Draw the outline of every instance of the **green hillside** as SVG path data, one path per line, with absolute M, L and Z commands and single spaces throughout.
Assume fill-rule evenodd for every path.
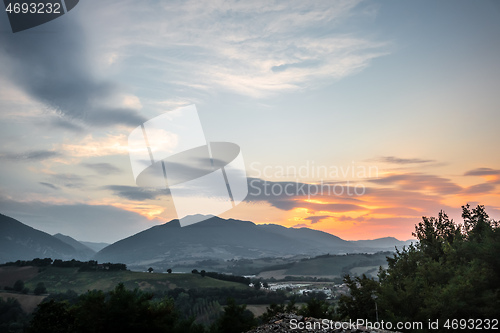
M 341 277 L 346 274 L 360 275 L 366 273 L 376 275 L 378 271 L 378 267 L 387 265 L 386 257 L 393 254 L 390 252 L 380 252 L 373 254 L 357 254 L 335 255 L 324 255 L 309 259 L 303 259 L 285 267 L 270 268 L 265 270 L 281 269 L 285 268 L 280 274 L 284 276 L 331 276 Z
M 112 290 L 118 283 L 123 282 L 126 287 L 132 289 L 136 288 L 149 291 L 173 289 L 178 287 L 187 289 L 198 288 L 222 287 L 247 288 L 244 284 L 218 280 L 208 277 L 202 277 L 198 274 L 175 274 L 151 273 L 124 271 L 114 271 L 78 272 L 78 268 L 47 267 L 34 277 L 26 281 L 25 285 L 32 291 L 39 282 L 45 283 L 48 293 L 64 292 L 70 289 L 78 293 L 82 293 L 94 289 L 106 291 Z

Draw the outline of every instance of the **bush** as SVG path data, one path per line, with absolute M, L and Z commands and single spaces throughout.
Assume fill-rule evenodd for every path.
M 47 292 L 47 290 L 43 282 L 39 282 L 36 287 L 35 286 L 34 293 L 35 295 L 39 295 L 43 294 Z
M 21 280 L 17 280 L 14 284 L 13 290 L 20 292 L 23 291 L 24 287 L 24 282 Z

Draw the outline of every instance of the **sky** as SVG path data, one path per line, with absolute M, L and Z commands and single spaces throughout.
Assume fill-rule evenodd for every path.
M 348 240 L 371 239 L 390 236 L 407 241 L 422 216 L 436 216 L 442 210 L 459 223 L 463 204 L 484 205 L 491 218 L 500 219 L 500 94 L 500 4 L 495 1 L 272 1 L 223 1 L 83 0 L 70 12 L 46 24 L 17 33 L 11 31 L 6 13 L 0 15 L 0 212 L 49 234 L 62 233 L 82 241 L 113 242 L 178 217 L 169 193 L 137 186 L 132 172 L 127 139 L 132 130 L 149 119 L 195 103 L 207 141 L 239 144 L 248 176 L 249 194 L 243 202 L 219 216 L 223 217 L 321 230 Z

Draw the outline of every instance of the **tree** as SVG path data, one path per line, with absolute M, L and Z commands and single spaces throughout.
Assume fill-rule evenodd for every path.
M 0 332 L 21 332 L 27 321 L 27 315 L 22 309 L 19 301 L 13 298 L 8 298 L 5 300 L 2 298 L 0 298 Z
M 48 302 L 41 302 L 32 320 L 30 332 L 34 333 L 55 332 L 70 332 L 81 333 L 94 332 L 98 333 L 139 332 L 199 333 L 203 332 L 203 327 L 194 323 L 194 319 L 182 319 L 180 313 L 176 308 L 172 299 L 152 300 L 152 294 L 142 292 L 138 289 L 132 290 L 127 290 L 121 282 L 113 291 L 106 293 L 94 290 L 80 296 L 76 304 L 71 305 L 66 301 L 57 301 L 53 299 Z
M 262 286 L 260 280 L 256 280 L 254 281 L 253 282 L 253 283 L 255 290 L 260 290 Z
M 290 313 L 297 313 L 298 309 L 296 305 L 296 296 L 293 296 L 290 300 L 288 304 L 287 304 L 285 308 L 285 312 Z
M 64 333 L 73 331 L 74 318 L 71 312 L 70 312 L 68 304 L 63 302 L 57 302 L 53 299 L 48 302 L 44 302 L 39 305 L 30 323 L 29 333 Z
M 155 270 L 151 267 L 149 267 L 148 270 L 149 273 L 151 273 Z
M 199 273 L 197 269 L 193 269 L 192 272 L 192 274 L 198 274 Z
M 299 310 L 299 314 L 304 316 L 325 319 L 333 319 L 334 311 L 330 306 L 325 300 L 321 300 L 313 297 L 308 301 L 306 305 Z
M 206 276 L 206 271 L 205 270 L 201 270 L 200 273 L 201 276 L 204 277 Z
M 39 282 L 35 288 L 34 290 L 34 294 L 36 295 L 40 295 L 46 293 L 47 290 L 43 282 Z
M 339 301 L 338 313 L 343 318 L 357 319 L 360 318 L 376 321 L 375 300 L 374 296 L 377 296 L 379 292 L 379 286 L 378 282 L 372 279 L 368 278 L 363 273 L 362 277 L 356 277 L 353 279 L 348 275 L 344 275 L 344 283 L 350 288 L 350 296 L 341 295 Z
M 24 282 L 21 280 L 17 280 L 14 284 L 13 288 L 15 291 L 22 292 L 24 288 Z
M 462 216 L 464 223 L 460 225 L 455 224 L 444 212 L 440 212 L 437 218 L 425 218 L 416 226 L 414 235 L 419 239 L 417 244 L 396 252 L 392 258 L 388 258 L 388 269 L 379 272 L 380 286 L 379 308 L 385 320 L 398 321 L 417 321 L 438 320 L 443 323 L 449 318 L 472 319 L 500 318 L 500 274 L 500 262 L 498 254 L 500 250 L 500 230 L 498 222 L 491 220 L 482 205 L 472 209 L 467 205 L 462 207 Z
M 266 308 L 266 312 L 263 314 L 262 315 L 262 320 L 265 322 L 269 321 L 271 319 L 275 316 L 280 313 L 284 313 L 285 311 L 285 306 L 286 305 L 282 304 L 271 303 L 269 307 Z
M 172 273 L 172 269 L 170 267 L 168 270 L 167 268 L 167 273 L 170 274 Z
M 252 312 L 246 309 L 246 305 L 237 305 L 234 299 L 228 298 L 226 308 L 225 306 L 223 315 L 214 323 L 214 325 L 211 329 L 221 333 L 236 333 L 245 332 L 249 330 L 256 325 L 256 321 Z

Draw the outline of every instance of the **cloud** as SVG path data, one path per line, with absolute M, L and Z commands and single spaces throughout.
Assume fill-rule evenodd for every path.
M 421 164 L 426 163 L 435 162 L 435 160 L 422 159 L 416 158 L 399 158 L 392 156 L 386 156 L 375 159 L 379 161 L 387 163 L 396 164 Z
M 297 224 L 293 226 L 291 227 L 293 228 L 304 228 L 308 227 L 308 225 L 303 223 L 299 223 L 301 224 Z
M 84 119 L 86 123 L 99 127 L 103 127 L 112 126 L 118 124 L 126 125 L 132 127 L 136 127 L 143 123 L 146 119 L 138 114 L 135 110 L 123 108 L 107 108 L 109 109 L 96 108 L 94 112 L 90 112 L 84 115 Z
M 86 185 L 85 184 L 84 178 L 80 176 L 75 174 L 66 173 L 64 174 L 55 174 L 51 176 L 52 181 L 57 184 L 61 185 L 67 188 L 82 188 Z
M 337 219 L 335 220 L 343 222 L 348 221 L 354 221 L 361 222 L 366 220 L 366 218 L 364 216 L 354 217 L 343 215 L 335 218 Z
M 412 215 L 412 211 L 395 209 L 394 215 L 399 216 L 405 215 L 416 216 L 420 216 L 434 214 L 442 209 L 449 212 L 454 211 L 458 212 L 457 208 L 448 205 L 444 203 L 445 197 L 424 188 L 419 190 L 409 189 L 403 189 L 396 187 L 372 187 L 362 198 L 364 202 L 365 202 L 375 210 L 382 209 L 391 209 L 401 207 L 405 207 L 413 210 L 418 213 Z M 382 214 L 388 213 L 382 210 Z
M 128 155 L 129 153 L 127 137 L 125 134 L 119 134 L 117 135 L 109 134 L 104 137 L 93 138 L 95 137 L 93 135 L 89 134 L 76 143 L 63 143 L 58 146 L 58 150 L 64 152 L 66 155 L 74 157 L 96 157 L 114 155 Z
M 170 192 L 166 189 L 154 189 L 139 187 L 132 186 L 114 185 L 104 186 L 104 189 L 112 191 L 115 195 L 129 200 L 136 201 L 155 200 L 162 196 L 168 195 Z
M 374 15 L 362 10 L 363 4 L 357 0 L 335 1 L 290 1 L 285 4 L 261 0 L 252 2 L 230 1 L 191 1 L 158 2 L 149 4 L 138 12 L 136 2 L 119 3 L 120 21 L 113 21 L 115 34 L 103 35 L 101 43 L 115 63 L 125 62 L 132 57 L 146 70 L 155 69 L 159 75 L 167 77 L 169 83 L 183 90 L 189 88 L 201 91 L 212 90 L 225 90 L 252 97 L 264 97 L 279 93 L 311 88 L 316 83 L 322 84 L 343 78 L 359 71 L 368 66 L 371 60 L 386 54 L 388 43 L 352 33 L 344 33 L 340 29 L 340 23 L 361 16 Z M 117 12 L 117 4 L 101 7 L 94 22 L 106 22 L 93 28 L 95 35 L 109 29 L 109 14 Z M 139 23 L 138 16 L 147 18 L 146 23 Z
M 459 193 L 462 189 L 461 187 L 450 180 L 439 176 L 416 173 L 410 173 L 408 174 L 395 174 L 376 179 L 368 180 L 371 182 L 380 185 L 394 185 L 403 190 L 416 191 L 430 191 L 442 195 Z
M 32 151 L 28 151 L 21 153 L 6 153 L 0 154 L 0 159 L 3 159 L 13 161 L 40 161 L 55 158 L 61 156 L 61 154 L 55 151 L 49 150 L 36 150 Z
M 349 196 L 349 193 L 355 193 L 353 187 L 345 184 L 312 184 L 297 182 L 276 182 L 264 180 L 257 178 L 248 178 L 249 193 L 245 200 L 248 202 L 266 202 L 279 209 L 288 211 L 299 207 L 322 211 L 335 211 L 358 210 L 363 209 L 355 204 L 359 201 L 357 196 Z M 327 201 L 334 198 L 337 203 L 318 203 L 304 201 L 307 199 L 319 199 Z M 333 192 L 337 191 L 338 195 Z
M 296 207 L 306 208 L 313 211 L 325 211 L 334 213 L 335 212 L 349 212 L 354 211 L 365 210 L 367 209 L 363 207 L 358 205 L 349 204 L 327 203 L 324 204 L 307 202 L 300 202 Z
M 54 119 L 49 123 L 56 128 L 60 128 L 74 132 L 81 132 L 85 129 L 83 127 L 68 120 L 60 117 Z
M 500 175 L 500 170 L 493 169 L 489 168 L 475 168 L 477 169 L 470 170 L 464 173 L 466 174 L 463 175 L 468 176 L 496 176 Z
M 494 185 L 490 183 L 482 183 L 484 184 L 479 184 L 471 186 L 465 189 L 464 189 L 463 193 L 466 194 L 484 194 L 492 192 L 494 189 L 495 191 L 495 185 Z
M 464 176 L 478 176 L 482 177 L 489 183 L 496 184 L 500 184 L 500 170 L 496 169 L 486 168 L 475 168 L 477 169 L 470 170 L 466 172 L 465 172 Z
M 76 15 L 72 15 L 70 20 L 64 17 L 22 33 L 15 34 L 9 33 L 0 33 L 0 59 L 2 63 L 0 72 L 3 76 L 7 77 L 31 97 L 41 102 L 59 115 L 94 126 L 101 127 L 114 125 L 139 126 L 144 120 L 135 110 L 104 106 L 121 94 L 118 85 L 98 79 L 87 49 L 88 36 L 84 33 Z M 75 129 L 69 122 L 55 121 L 54 125 Z
M 418 217 L 422 216 L 421 212 L 418 210 L 413 208 L 398 206 L 392 206 L 394 207 L 390 207 L 376 208 L 372 209 L 370 213 L 373 214 L 396 215 L 399 216 L 413 216 Z
M 107 175 L 121 173 L 122 171 L 120 168 L 116 167 L 109 163 L 83 163 L 82 165 L 85 167 L 90 169 L 102 175 Z
M 44 182 L 40 182 L 38 183 L 44 186 L 48 187 L 52 189 L 56 190 L 60 189 L 58 187 L 50 183 Z
M 312 222 L 310 223 L 313 224 L 320 222 L 323 219 L 329 218 L 331 216 L 325 215 L 321 215 L 319 216 L 312 216 L 304 218 L 304 220 L 308 220 Z

